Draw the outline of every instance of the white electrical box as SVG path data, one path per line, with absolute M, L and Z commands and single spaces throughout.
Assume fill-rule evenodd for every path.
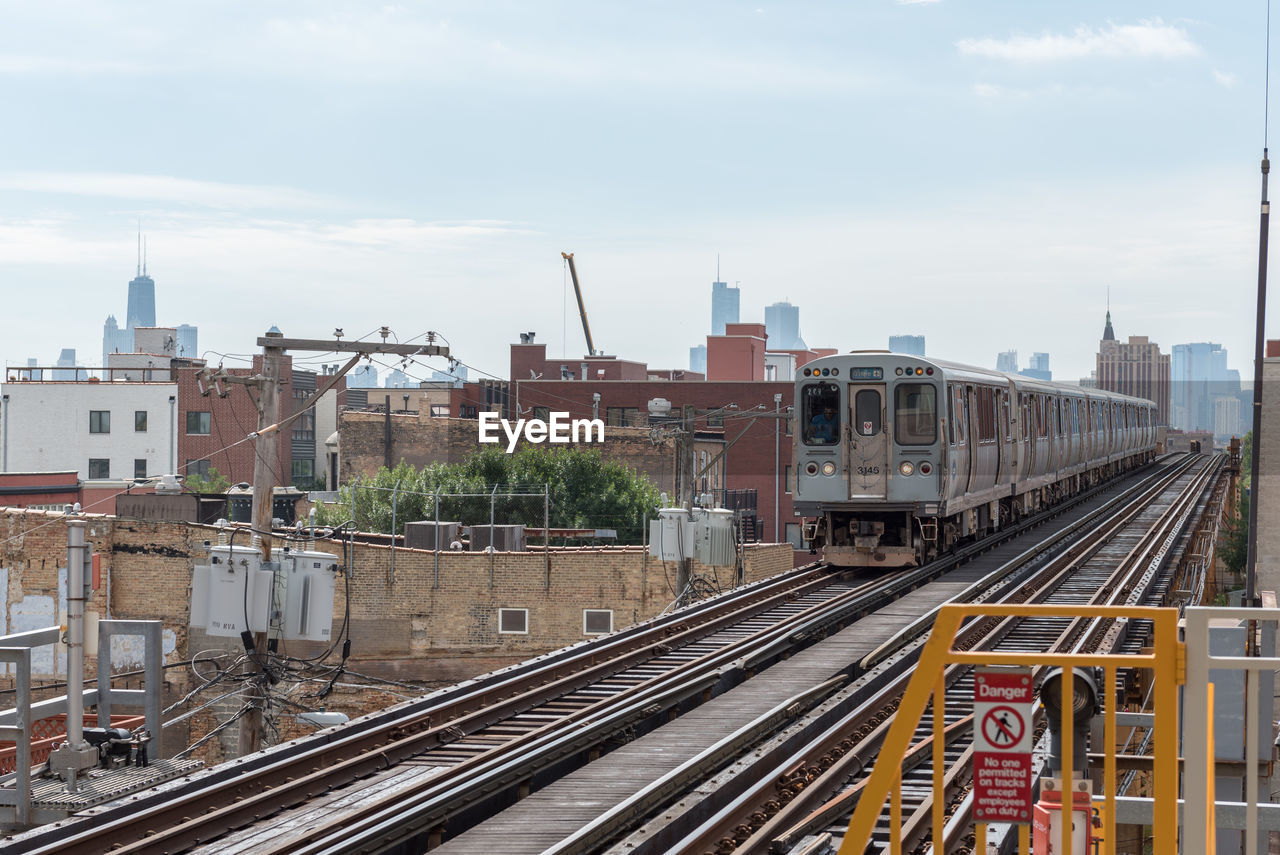
M 695 556 L 700 563 L 709 566 L 732 566 L 736 564 L 737 552 L 733 529 L 733 510 L 714 508 L 704 510 L 695 524 L 697 529 Z
M 190 621 L 193 627 L 204 628 L 210 636 L 238 637 L 242 631 L 262 632 L 267 629 L 273 570 L 263 568 L 260 551 L 246 546 L 217 546 L 210 549 L 210 564 L 194 567 Z
M 659 510 L 659 519 L 652 521 L 650 527 L 650 556 L 666 561 L 676 561 L 692 557 L 694 553 L 694 526 L 685 508 L 664 508 Z
M 281 558 L 281 566 L 285 581 L 284 637 L 288 640 L 330 641 L 336 580 L 337 558 L 328 552 L 290 552 Z

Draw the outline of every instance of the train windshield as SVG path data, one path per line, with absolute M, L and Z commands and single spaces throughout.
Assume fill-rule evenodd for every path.
M 936 390 L 933 385 L 920 383 L 901 383 L 896 386 L 895 395 L 895 440 L 900 445 L 931 445 L 937 440 L 937 413 Z
M 835 445 L 840 437 L 839 390 L 835 384 L 811 384 L 804 387 L 802 405 L 803 440 L 808 445 Z

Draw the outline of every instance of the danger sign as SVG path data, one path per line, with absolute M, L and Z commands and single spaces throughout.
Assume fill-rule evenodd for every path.
M 973 775 L 974 817 L 981 822 L 1030 823 L 1032 810 L 1031 785 L 1032 718 L 1034 701 L 1030 668 L 976 668 L 974 685 L 974 760 Z

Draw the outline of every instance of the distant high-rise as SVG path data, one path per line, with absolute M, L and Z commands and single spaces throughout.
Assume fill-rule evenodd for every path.
M 1170 356 L 1161 353 L 1158 344 L 1149 341 L 1148 336 L 1130 336 L 1126 344 L 1115 339 L 1108 311 L 1108 318 L 1097 356 L 1097 370 L 1098 388 L 1152 401 L 1157 405 L 1157 425 L 1168 425 L 1170 410 Z
M 888 348 L 891 352 L 922 357 L 926 356 L 924 335 L 891 335 L 888 340 Z
M 1010 373 L 1018 373 L 1018 355 L 1016 349 L 999 353 L 997 357 L 996 370 L 1001 372 Z
M 198 344 L 198 327 L 187 324 L 181 324 L 176 327 L 176 338 L 177 342 L 176 355 L 181 358 L 192 359 L 199 357 Z
M 1052 373 L 1049 368 L 1049 354 L 1041 352 L 1033 352 L 1029 363 L 1029 367 L 1020 371 L 1020 375 L 1046 381 L 1052 381 Z
M 378 373 L 376 368 L 372 365 L 365 364 L 358 366 L 349 373 L 347 380 L 347 388 L 374 388 L 378 387 Z
M 1227 369 L 1227 352 L 1219 344 L 1207 342 L 1174 345 L 1172 349 L 1171 373 L 1172 387 L 1171 426 L 1187 430 L 1213 430 L 1221 436 L 1235 435 L 1238 426 L 1224 431 L 1217 431 L 1220 413 L 1215 402 L 1221 398 L 1236 398 L 1240 388 L 1238 371 Z M 1220 412 L 1228 419 L 1231 409 Z
M 147 275 L 145 249 L 140 252 L 139 265 L 134 279 L 129 282 L 126 321 L 126 327 L 131 330 L 137 327 L 156 327 L 155 284 L 153 279 Z
M 699 345 L 689 349 L 689 367 L 691 371 L 705 374 L 707 369 L 707 349 L 706 345 Z
M 56 363 L 59 369 L 72 369 L 70 370 L 53 370 L 52 375 L 54 380 L 61 380 L 65 381 L 86 379 L 87 375 L 83 372 L 77 370 L 76 353 L 75 348 L 63 348 Z
M 711 335 L 725 335 L 726 323 L 738 323 L 740 315 L 740 290 L 737 286 L 732 287 L 721 281 L 714 281 L 712 285 L 712 322 Z
M 104 323 L 103 344 L 103 353 L 100 365 L 104 367 L 108 364 L 108 356 L 113 353 L 129 353 L 134 352 L 133 335 L 132 328 L 120 328 L 114 316 L 110 314 Z
M 799 334 L 799 307 L 784 301 L 765 307 L 765 320 L 768 350 L 806 350 L 807 346 Z

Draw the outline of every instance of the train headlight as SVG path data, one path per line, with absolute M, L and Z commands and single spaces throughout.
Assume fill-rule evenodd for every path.
M 835 474 L 836 470 L 836 466 L 834 462 L 828 461 L 822 464 L 821 471 L 824 476 L 831 476 Z
M 915 469 L 914 465 L 908 461 L 904 461 L 900 464 L 899 471 L 904 476 L 908 476 L 912 475 Z

